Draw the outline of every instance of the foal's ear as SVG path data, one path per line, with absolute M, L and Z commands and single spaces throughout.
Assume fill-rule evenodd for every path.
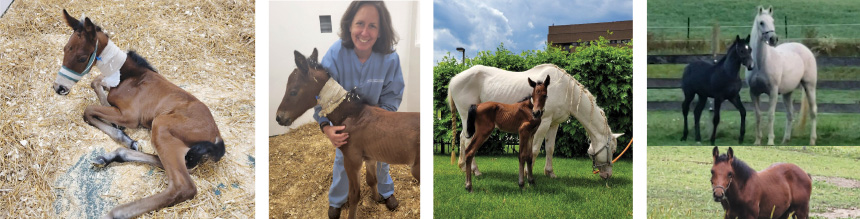
M 727 152 L 728 160 L 731 162 L 732 161 L 734 157 L 733 155 L 733 151 L 731 147 L 730 146 Z
M 294 51 L 295 61 L 297 68 L 303 73 L 307 73 L 309 70 L 309 65 L 307 61 L 306 57 L 299 52 L 298 51 Z
M 529 77 L 528 79 L 528 82 L 531 87 L 534 88 L 536 86 L 536 82 L 532 81 Z
M 84 29 L 88 39 L 95 39 L 96 35 L 96 30 L 95 25 L 89 18 L 85 18 L 84 21 Z
M 744 40 L 745 43 L 749 44 L 750 40 L 750 35 L 748 34 L 746 38 Z
M 66 9 L 63 9 L 63 13 L 65 21 L 66 21 L 67 25 L 73 29 L 81 25 L 79 20 L 75 19 L 74 17 L 70 16 Z
M 736 37 L 735 41 L 738 42 L 742 39 L 738 36 L 740 35 L 736 35 Z
M 550 75 L 547 75 L 546 79 L 544 81 L 544 86 L 549 86 L 550 82 Z M 623 136 L 623 133 L 622 134 Z
M 309 57 L 309 61 L 310 60 L 316 63 L 319 63 L 318 58 L 318 52 L 317 48 L 314 48 L 313 52 L 312 53 Z
M 713 149 L 713 156 L 715 163 L 716 161 L 719 156 L 719 150 L 717 146 L 716 145 Z

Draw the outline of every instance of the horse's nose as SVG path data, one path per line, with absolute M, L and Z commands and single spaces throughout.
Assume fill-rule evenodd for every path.
M 537 118 L 541 117 L 543 112 L 543 110 L 539 110 L 537 111 L 533 111 L 533 116 Z
M 291 124 L 291 119 L 289 118 L 285 118 L 279 115 L 277 116 L 276 117 L 276 121 L 277 121 L 279 125 L 284 126 L 290 126 Z
M 57 85 L 55 89 L 56 93 L 60 95 L 67 95 L 69 93 L 69 89 L 62 85 Z

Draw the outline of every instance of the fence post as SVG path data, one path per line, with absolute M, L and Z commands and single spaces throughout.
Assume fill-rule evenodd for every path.
M 688 17 L 687 24 L 687 38 L 689 41 L 690 35 L 690 17 Z
M 787 39 L 789 38 L 787 30 L 787 15 L 783 18 L 785 18 L 784 20 L 785 28 L 784 26 L 785 38 Z

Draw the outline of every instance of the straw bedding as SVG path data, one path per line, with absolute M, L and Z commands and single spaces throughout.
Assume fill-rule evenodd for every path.
M 328 204 L 328 190 L 331 183 L 331 172 L 335 154 L 332 146 L 328 139 L 320 131 L 316 124 L 310 123 L 294 129 L 287 133 L 282 135 L 270 137 L 269 142 L 270 165 L 269 176 L 270 215 L 274 218 L 322 218 L 327 216 Z M 395 195 L 400 202 L 400 206 L 394 211 L 388 211 L 384 204 L 378 204 L 372 200 L 369 186 L 365 183 L 364 168 L 360 171 L 361 187 L 361 199 L 358 207 L 359 211 L 357 215 L 360 218 L 418 218 L 420 214 L 420 187 L 418 181 L 412 177 L 409 167 L 405 165 L 390 165 L 390 173 L 395 185 Z M 345 207 L 341 213 L 341 218 L 347 218 L 349 208 Z
M 141 218 L 246 218 L 254 216 L 254 143 L 253 139 L 254 101 L 254 1 L 85 1 L 29 0 L 14 2 L 5 16 L 0 19 L 0 138 L 0 207 L 0 218 L 32 217 L 37 218 L 66 218 L 99 217 L 118 205 L 156 194 L 166 188 L 167 180 L 163 170 L 138 163 L 112 164 L 106 168 L 93 168 L 90 164 L 92 158 L 121 146 L 99 130 L 85 123 L 81 117 L 87 105 L 98 105 L 98 100 L 88 84 L 100 71 L 95 70 L 72 89 L 68 96 L 57 95 L 50 88 L 62 63 L 62 50 L 72 32 L 62 17 L 62 8 L 66 9 L 75 17 L 85 14 L 104 29 L 121 49 L 136 51 L 148 60 L 167 79 L 193 94 L 210 108 L 226 144 L 227 154 L 217 163 L 205 162 L 190 172 L 199 192 L 195 198 L 161 210 L 144 214 Z M 145 129 L 126 129 L 129 135 L 140 142 L 145 153 L 155 153 L 150 140 L 150 131 Z

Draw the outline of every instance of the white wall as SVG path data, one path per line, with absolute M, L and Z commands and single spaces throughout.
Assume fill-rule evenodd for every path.
M 276 111 L 285 93 L 288 75 L 295 67 L 293 51 L 297 50 L 307 57 L 316 47 L 319 52 L 320 60 L 328 49 L 338 38 L 341 17 L 350 3 L 345 1 L 299 2 L 289 2 L 271 1 L 270 6 L 270 47 L 269 100 L 268 113 L 270 114 L 269 131 L 269 136 L 287 133 L 289 129 L 314 121 L 311 115 L 313 110 L 306 112 L 289 127 L 280 126 L 274 119 Z M 399 111 L 410 112 L 416 112 L 420 110 L 419 95 L 419 64 L 418 25 L 418 1 L 402 2 L 395 2 L 387 1 L 386 5 L 391 15 L 394 28 L 400 39 L 396 49 L 400 57 L 401 65 L 405 82 L 405 89 L 403 99 Z M 332 25 L 332 33 L 320 33 L 319 15 L 331 15 Z

